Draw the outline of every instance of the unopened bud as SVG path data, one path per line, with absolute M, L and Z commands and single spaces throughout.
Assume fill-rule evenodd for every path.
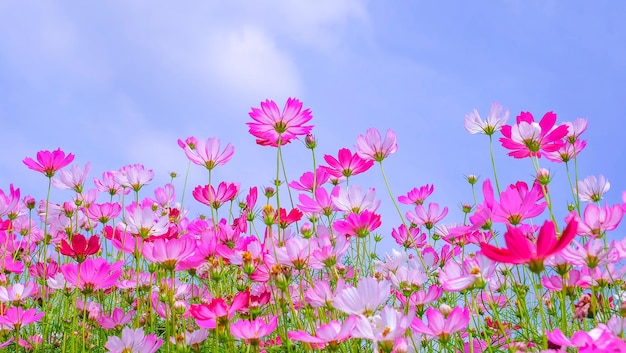
M 475 174 L 471 174 L 466 176 L 466 179 L 469 184 L 472 185 L 476 184 L 478 180 L 478 176 L 474 175 Z
M 305 136 L 305 144 L 308 149 L 312 149 L 316 148 L 317 142 L 314 136 L 315 135 L 309 134 Z

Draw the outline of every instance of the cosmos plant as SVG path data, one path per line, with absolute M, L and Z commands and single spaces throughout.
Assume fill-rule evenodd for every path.
M 283 107 L 268 99 L 249 111 L 248 131 L 262 150 L 277 157 L 274 176 L 252 176 L 274 181 L 269 186 L 245 185 L 238 180 L 219 180 L 236 150 L 216 137 L 192 136 L 177 141 L 190 165 L 183 182 L 173 176 L 167 185 L 150 185 L 158 172 L 138 163 L 90 177 L 91 165 L 73 166 L 74 153 L 43 150 L 23 160 L 25 167 L 44 176 L 50 192 L 39 200 L 12 184 L 0 194 L 0 348 L 8 352 L 115 352 L 120 353 L 195 352 L 366 352 L 395 353 L 424 352 L 626 352 L 626 282 L 626 241 L 617 230 L 626 210 L 626 192 L 621 193 L 624 203 L 607 204 L 611 183 L 602 175 L 579 178 L 576 162 L 588 143 L 582 139 L 588 123 L 583 119 L 560 123 L 552 111 L 537 121 L 532 113 L 522 111 L 509 126 L 509 111 L 495 102 L 484 120 L 476 109 L 465 116 L 464 126 L 469 133 L 488 136 L 492 169 L 484 180 L 468 173 L 468 200 L 461 200 L 462 219 L 452 220 L 449 207 L 432 200 L 445 191 L 432 184 L 415 185 L 396 197 L 383 167 L 402 151 L 394 130 L 367 129 L 337 151 L 323 151 L 323 161 L 317 161 L 318 142 L 313 133 L 313 111 L 296 98 L 289 98 Z M 504 153 L 516 159 L 530 160 L 529 169 L 519 172 L 522 179 L 500 184 L 494 157 L 494 143 L 500 142 Z M 283 148 L 310 150 L 311 168 L 290 180 Z M 564 201 L 551 193 L 559 181 L 549 173 L 550 168 L 565 168 L 567 197 Z M 388 193 L 362 184 L 362 175 L 375 169 L 379 168 Z M 190 173 L 207 173 L 208 184 L 186 185 Z M 383 206 L 393 205 L 398 214 L 382 215 Z M 396 246 L 384 254 L 379 248 L 394 241 Z

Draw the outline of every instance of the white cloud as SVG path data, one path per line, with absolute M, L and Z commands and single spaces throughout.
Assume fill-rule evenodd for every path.
M 212 57 L 207 60 L 207 64 L 213 68 L 214 74 L 220 82 L 235 92 L 250 96 L 256 99 L 260 97 L 287 97 L 300 94 L 302 84 L 297 67 L 291 56 L 278 48 L 276 42 L 259 28 L 245 27 L 240 30 L 230 32 L 216 37 L 214 42 L 216 45 Z

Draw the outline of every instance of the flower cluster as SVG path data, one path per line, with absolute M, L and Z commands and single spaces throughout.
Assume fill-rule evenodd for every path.
M 170 183 L 145 191 L 156 173 L 139 163 L 104 173 L 89 186 L 90 167 L 69 166 L 75 157 L 60 150 L 38 152 L 36 159 L 24 158 L 25 166 L 44 175 L 52 186 L 69 195 L 66 202 L 56 203 L 24 196 L 14 184 L 0 194 L 0 348 L 13 352 L 81 351 L 133 353 L 174 352 L 462 352 L 539 351 L 626 352 L 625 240 L 612 237 L 626 210 L 626 202 L 612 206 L 602 202 L 611 185 L 603 176 L 574 180 L 567 216 L 558 220 L 549 186 L 555 182 L 539 161 L 569 164 L 587 145 L 581 137 L 588 123 L 583 119 L 559 124 L 551 111 L 536 123 L 531 113 L 521 112 L 514 125 L 505 125 L 510 113 L 495 103 L 484 122 L 476 109 L 465 117 L 465 127 L 471 134 L 502 135 L 499 140 L 512 158 L 530 158 L 535 178 L 516 181 L 501 189 L 494 163 L 493 176 L 482 181 L 482 195 L 476 197 L 477 176 L 467 176 L 474 202 L 463 202 L 464 221 L 447 224 L 448 208 L 429 200 L 436 190 L 433 184 L 418 186 L 397 197 L 387 190 L 398 212 L 391 235 L 381 234 L 380 192 L 359 184 L 360 175 L 380 163 L 383 180 L 388 180 L 381 165 L 399 150 L 395 132 L 370 129 L 355 138 L 354 144 L 324 155 L 322 166 L 314 160 L 311 169 L 294 180 L 275 180 L 273 187 L 243 187 L 239 181 L 216 180 L 216 169 L 225 168 L 236 150 L 216 138 L 188 138 L 177 141 L 187 159 L 208 175 L 209 183 L 191 188 L 191 205 L 184 204 L 187 184 L 178 189 L 174 174 Z M 249 131 L 259 145 L 275 148 L 278 160 L 276 175 L 284 175 L 281 149 L 294 140 L 302 140 L 307 150 L 320 148 L 312 133 L 312 111 L 290 97 L 281 113 L 276 103 L 268 99 L 250 112 Z M 384 255 L 377 250 L 383 239 L 393 239 L 398 246 Z

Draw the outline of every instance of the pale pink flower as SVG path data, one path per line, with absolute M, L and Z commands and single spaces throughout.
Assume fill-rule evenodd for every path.
M 277 105 L 274 101 L 268 100 L 261 102 L 261 109 L 253 108 L 249 115 L 255 121 L 246 123 L 249 127 L 249 132 L 257 138 L 257 144 L 273 146 L 284 145 L 290 142 L 299 136 L 303 136 L 309 134 L 313 127 L 312 125 L 304 125 L 312 119 L 311 110 L 309 109 L 302 110 L 302 102 L 294 98 L 289 98 L 287 101 L 282 113 L 279 110 Z
M 589 283 L 583 280 L 581 276 L 581 271 L 573 269 L 568 272 L 568 276 L 566 280 L 562 277 L 557 275 L 548 277 L 544 276 L 542 278 L 542 284 L 548 289 L 554 291 L 561 291 L 565 285 L 567 292 L 573 293 L 578 288 L 589 288 Z
M 567 143 L 557 150 L 550 152 L 546 152 L 545 155 L 548 160 L 559 163 L 564 162 L 568 162 L 573 159 L 577 157 L 579 153 L 585 149 L 587 142 L 584 140 L 576 140 L 573 144 Z
M 385 139 L 383 140 L 378 129 L 371 128 L 366 131 L 366 136 L 360 135 L 357 138 L 357 142 L 356 151 L 358 156 L 365 160 L 371 160 L 381 162 L 391 154 L 395 153 L 398 147 L 397 145 L 395 132 L 391 130 L 387 130 Z
M 323 188 L 317 188 L 315 191 L 315 199 L 306 194 L 300 194 L 298 197 L 300 203 L 298 207 L 301 211 L 310 215 L 320 215 L 329 216 L 339 209 L 332 200 L 339 196 L 340 186 L 335 186 L 332 190 L 330 194 Z
M 609 231 L 615 230 L 622 220 L 624 211 L 620 205 L 616 205 L 612 206 L 606 205 L 604 207 L 591 203 L 585 207 L 583 215 L 584 220 L 579 217 L 577 213 L 573 210 L 566 218 L 566 222 L 574 218 L 578 223 L 578 234 L 594 237 L 598 237 Z
M 25 284 L 20 283 L 16 283 L 10 286 L 6 287 L 0 286 L 0 302 L 19 302 L 37 294 L 38 292 L 38 287 L 34 281 L 30 281 Z
M 83 169 L 76 165 L 72 166 L 69 171 L 63 170 L 59 172 L 59 177 L 52 179 L 52 186 L 53 186 L 59 189 L 71 189 L 77 192 L 77 193 L 81 193 L 83 189 L 83 186 L 88 175 L 90 170 L 90 163 L 88 162 Z
M 385 306 L 378 314 L 368 319 L 364 316 L 358 316 L 353 333 L 353 337 L 363 338 L 373 341 L 375 349 L 374 352 L 380 352 L 382 347 L 384 351 L 388 351 L 388 348 L 392 348 L 396 339 L 404 336 L 414 317 L 414 313 L 410 311 L 409 315 L 404 315 L 395 309 L 387 306 Z
M 331 287 L 330 283 L 325 280 L 321 280 L 314 282 L 312 286 L 305 292 L 305 297 L 308 304 L 315 308 L 327 306 L 332 308 L 335 297 L 342 292 L 345 286 L 345 282 L 343 279 L 339 279 L 334 290 Z
M 571 122 L 567 122 L 563 123 L 568 127 L 568 133 L 565 138 L 570 144 L 574 144 L 575 142 L 579 140 L 580 135 L 587 129 L 588 122 L 586 118 L 578 118 Z
M 167 233 L 169 229 L 169 217 L 156 214 L 152 209 L 136 207 L 132 212 L 125 212 L 124 223 L 118 223 L 117 227 L 120 231 L 132 233 L 138 235 L 142 238 L 145 239 L 149 237 L 156 237 Z
M 450 261 L 445 264 L 443 270 L 439 274 L 439 281 L 445 291 L 456 292 L 467 288 L 476 283 L 483 286 L 495 276 L 495 263 L 478 251 L 476 256 L 472 258 L 466 258 L 463 264 L 463 268 L 453 261 Z
M 599 202 L 603 197 L 605 193 L 609 191 L 610 187 L 610 183 L 605 178 L 602 174 L 597 178 L 594 176 L 587 176 L 584 180 L 578 181 L 578 189 L 573 191 L 578 192 L 579 199 L 582 201 L 591 202 Z
M 423 247 L 426 245 L 426 241 L 427 235 L 424 233 L 420 233 L 420 229 L 416 227 L 407 229 L 404 224 L 395 229 L 392 229 L 392 236 L 398 245 L 405 247 L 405 249 L 413 248 L 418 249 Z
M 573 243 L 574 247 L 570 246 L 565 248 L 561 253 L 561 256 L 573 265 L 584 266 L 592 269 L 593 268 L 606 265 L 610 263 L 615 263 L 619 261 L 619 255 L 614 246 L 614 242 L 611 242 L 606 249 L 602 240 L 595 238 L 597 239 L 592 239 L 583 245 L 574 240 Z
M 60 148 L 54 151 L 50 151 L 44 150 L 37 152 L 36 161 L 28 157 L 23 160 L 23 162 L 28 168 L 43 173 L 47 178 L 52 178 L 57 171 L 71 163 L 74 159 L 74 155 L 70 153 L 66 156 Z
M 333 202 L 338 209 L 345 212 L 358 213 L 367 210 L 374 212 L 377 210 L 380 205 L 381 201 L 375 199 L 375 189 L 371 188 L 364 194 L 360 185 L 352 185 L 347 189 L 340 189 L 337 196 L 331 196 Z
M 442 220 L 448 213 L 448 208 L 444 207 L 440 213 L 439 203 L 430 203 L 428 206 L 428 211 L 425 210 L 424 206 L 420 204 L 416 205 L 414 214 L 409 211 L 406 215 L 407 219 L 416 225 L 420 225 L 424 227 L 429 230 L 433 228 L 435 224 Z
M 389 281 L 379 281 L 374 278 L 366 277 L 362 277 L 359 281 L 356 287 L 352 287 L 344 288 L 340 294 L 335 299 L 333 305 L 336 309 L 345 313 L 358 315 L 361 314 L 368 316 L 374 313 L 390 296 L 391 287 Z
M 503 112 L 501 104 L 493 102 L 491 106 L 486 121 L 482 120 L 477 110 L 475 109 L 466 115 L 464 122 L 465 128 L 470 134 L 482 133 L 489 136 L 493 135 L 496 131 L 500 131 L 503 125 L 505 124 L 509 117 L 509 113 L 508 109 Z
M 18 209 L 19 211 L 20 190 L 19 188 L 15 189 L 12 183 L 9 188 L 9 195 L 5 194 L 3 190 L 0 190 L 0 217 L 7 215 L 14 214 Z
M 188 159 L 195 164 L 206 167 L 209 171 L 217 166 L 226 164 L 232 157 L 234 153 L 234 148 L 229 142 L 221 153 L 220 151 L 220 138 L 208 138 L 207 140 L 199 139 L 201 140 L 196 140 L 195 145 L 185 144 L 183 148 Z M 179 145 L 181 144 L 179 139 Z
M 114 177 L 115 181 L 123 187 L 129 188 L 137 192 L 144 186 L 154 179 L 154 172 L 151 170 L 147 170 L 143 165 L 137 164 L 132 165 L 128 165 L 123 167 L 117 172 L 115 172 Z
M 106 192 L 112 196 L 120 194 L 126 194 L 130 193 L 130 189 L 124 187 L 116 180 L 115 175 L 119 172 L 113 171 L 103 172 L 102 180 L 94 178 L 94 183 L 97 189 L 102 192 Z
M 114 219 L 118 217 L 121 212 L 121 204 L 117 203 L 106 202 L 101 204 L 93 203 L 87 210 L 87 217 L 92 220 L 105 224 Z
M 155 353 L 160 348 L 163 343 L 163 340 L 159 338 L 154 334 L 145 335 L 143 328 L 133 329 L 126 327 L 122 331 L 121 338 L 116 336 L 109 336 L 104 348 L 108 349 L 108 353 Z

